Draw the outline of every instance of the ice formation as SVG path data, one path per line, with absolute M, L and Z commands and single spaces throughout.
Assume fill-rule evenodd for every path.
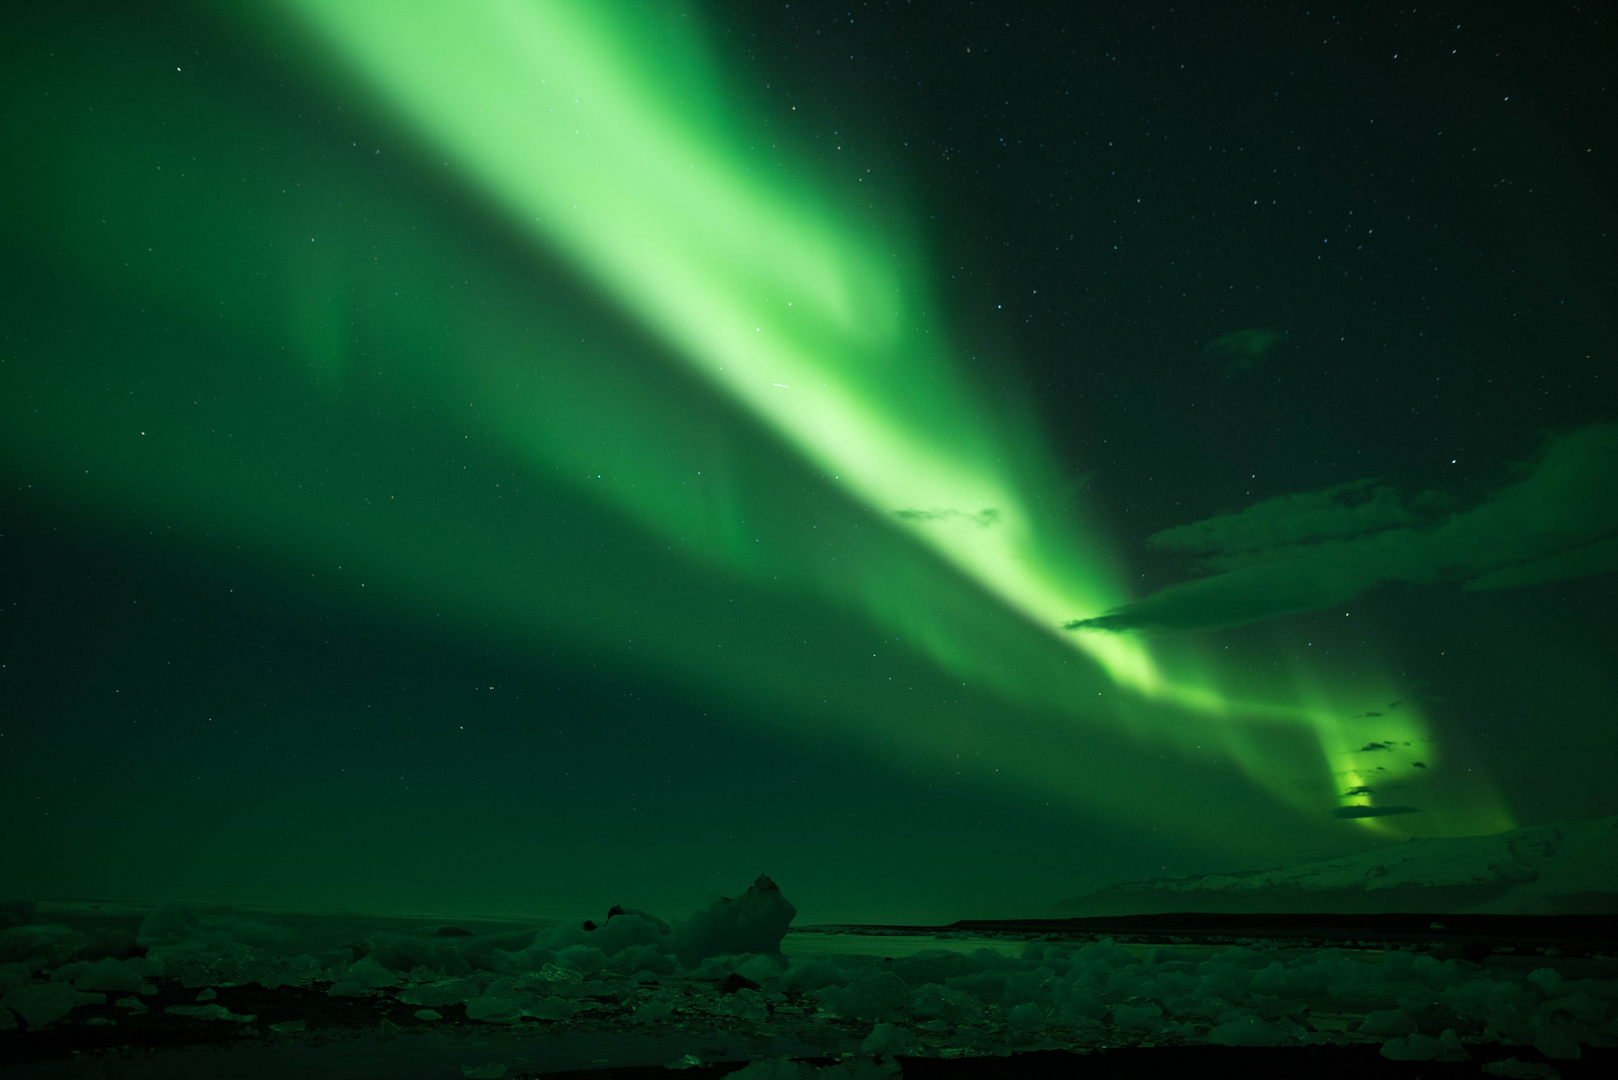
M 249 920 L 204 918 L 182 904 L 152 910 L 136 936 L 90 935 L 59 924 L 24 922 L 0 930 L 0 1030 L 68 1023 L 111 1023 L 152 1012 L 225 1025 L 251 1025 L 261 1018 L 241 1004 L 244 988 L 313 987 L 328 996 L 396 1004 L 405 1024 L 471 1023 L 524 1030 L 576 1028 L 649 1034 L 702 1030 L 797 1038 L 802 1044 L 871 1061 L 902 1055 L 959 1056 L 1012 1050 L 1149 1043 L 1209 1043 L 1243 1047 L 1372 1042 L 1397 1060 L 1459 1060 L 1490 1044 L 1534 1048 L 1551 1060 L 1579 1057 L 1584 1046 L 1618 1046 L 1618 965 L 1612 958 L 1510 957 L 1511 963 L 1480 963 L 1407 951 L 1279 948 L 1271 944 L 1166 947 L 1040 937 L 1010 949 L 944 945 L 892 957 L 798 951 L 787 929 L 795 909 L 762 877 L 746 892 L 671 924 L 645 912 L 614 908 L 607 920 L 485 935 L 445 925 L 371 934 L 362 944 L 300 952 L 288 930 Z M 302 1037 L 303 1020 L 264 1016 L 264 1027 L 287 1038 Z M 811 1076 L 785 1059 L 758 1065 L 758 1076 Z

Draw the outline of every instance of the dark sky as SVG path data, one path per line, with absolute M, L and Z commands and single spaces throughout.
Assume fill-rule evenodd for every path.
M 933 525 L 993 536 L 1021 524 L 928 503 L 884 505 L 836 470 L 838 443 L 808 444 L 693 361 L 634 291 L 520 230 L 521 220 L 273 4 L 236 24 L 190 9 L 38 4 L 16 18 L 6 49 L 5 314 L 0 351 L 0 803 L 22 894 L 477 913 L 590 914 L 618 902 L 676 913 L 770 873 L 809 921 L 930 921 L 1040 913 L 1059 897 L 1127 878 L 1274 865 L 1403 839 L 1613 814 L 1615 632 L 1614 179 L 1611 5 L 1555 6 L 1509 17 L 1422 7 L 1320 11 L 1297 5 L 696 4 L 687 17 L 719 89 L 711 128 L 780 153 L 751 180 L 843 239 L 895 266 L 915 334 L 928 334 L 971 393 L 934 392 L 918 345 L 914 402 L 900 377 L 853 371 L 867 421 L 940 425 L 1036 507 L 1053 581 L 1112 598 L 1065 632 L 1013 604 L 1003 575 L 916 539 Z M 1074 634 L 1145 643 L 1172 678 L 1233 703 L 1231 717 L 1132 689 L 1072 645 Z M 1334 818 L 1349 785 L 1382 769 L 1397 817 Z M 542 387 L 526 398 L 502 381 L 532 371 Z

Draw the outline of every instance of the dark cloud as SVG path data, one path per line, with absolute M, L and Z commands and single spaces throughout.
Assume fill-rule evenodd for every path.
M 1285 338 L 1285 332 L 1263 329 L 1245 329 L 1221 335 L 1208 343 L 1205 350 L 1209 355 L 1227 360 L 1224 374 L 1231 375 L 1253 370 L 1265 363 L 1273 349 Z
M 1210 575 L 1180 584 L 1097 617 L 1064 624 L 1070 629 L 1158 633 L 1239 626 L 1283 615 L 1335 607 L 1379 583 L 1454 584 L 1473 590 L 1518 587 L 1618 570 L 1618 424 L 1603 423 L 1550 441 L 1537 463 L 1472 510 L 1450 511 L 1445 498 L 1431 492 L 1402 503 L 1391 489 L 1366 479 L 1313 493 L 1271 499 L 1239 512 L 1165 530 L 1148 541 L 1157 550 L 1199 554 Z
M 1239 512 L 1165 530 L 1149 538 L 1147 547 L 1159 551 L 1200 554 L 1223 568 L 1234 568 L 1252 557 L 1275 549 L 1332 539 L 1355 537 L 1403 526 L 1418 526 L 1423 520 L 1418 512 L 1402 504 L 1393 489 L 1367 479 L 1342 484 L 1319 492 L 1282 496 L 1266 500 Z M 1436 501 L 1431 495 L 1424 502 Z
M 960 520 L 970 522 L 984 528 L 997 524 L 1000 519 L 1000 511 L 991 508 L 972 514 L 953 509 L 943 509 L 923 510 L 911 509 L 895 511 L 896 516 L 907 520 L 930 521 Z
M 1346 806 L 1336 808 L 1331 815 L 1335 818 L 1342 819 L 1355 819 L 1396 815 L 1421 812 L 1419 808 L 1404 806 L 1385 806 L 1381 807 L 1367 806 Z
M 1344 793 L 1344 797 L 1351 797 L 1361 795 L 1369 795 L 1375 793 L 1372 787 L 1362 785 L 1350 789 Z

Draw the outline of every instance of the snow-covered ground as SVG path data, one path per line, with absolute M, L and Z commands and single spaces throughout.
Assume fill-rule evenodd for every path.
M 1058 917 L 1144 914 L 1171 912 L 1317 912 L 1350 913 L 1390 912 L 1520 914 L 1618 914 L 1618 817 L 1529 827 L 1489 836 L 1412 840 L 1368 852 L 1286 868 L 1124 882 L 1058 902 L 1050 913 Z

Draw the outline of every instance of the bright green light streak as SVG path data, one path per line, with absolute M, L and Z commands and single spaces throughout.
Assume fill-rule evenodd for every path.
M 941 350 L 922 333 L 906 331 L 925 289 L 901 278 L 893 258 L 787 183 L 774 192 L 748 178 L 769 156 L 742 152 L 717 118 L 725 113 L 710 85 L 660 83 L 667 72 L 693 70 L 665 55 L 639 69 L 626 62 L 622 40 L 632 34 L 672 34 L 667 21 L 646 14 L 637 26 L 613 27 L 614 7 L 493 1 L 467 6 L 292 0 L 397 108 L 548 244 L 560 248 L 691 362 L 873 508 L 885 514 L 911 507 L 994 508 L 1003 522 L 992 530 L 910 526 L 921 540 L 1042 627 L 1112 606 L 1123 594 L 1099 573 L 1077 589 L 1052 573 L 1015 480 L 996 471 L 997 440 Z M 1100 660 L 1118 680 L 1147 691 L 1162 683 L 1145 650 L 1125 638 L 1065 636 Z M 1206 698 L 1194 688 L 1163 688 L 1192 702 Z M 670 48 L 691 47 L 676 34 Z
M 888 517 L 903 509 L 997 510 L 1000 524 L 986 529 L 938 521 L 903 522 L 903 527 L 1025 618 L 1090 655 L 1120 685 L 1205 719 L 1253 778 L 1301 809 L 1308 800 L 1291 792 L 1253 736 L 1253 724 L 1291 726 L 1309 733 L 1332 776 L 1359 777 L 1352 726 L 1342 722 L 1343 698 L 1313 706 L 1286 699 L 1231 701 L 1211 681 L 1171 678 L 1136 639 L 1062 633 L 1060 623 L 1112 608 L 1125 594 L 1106 572 L 1077 564 L 1066 544 L 1035 522 L 1029 482 L 1001 463 L 1016 437 L 988 413 L 956 370 L 937 326 L 926 326 L 924 283 L 909 277 L 883 237 L 848 221 L 806 185 L 780 177 L 781 157 L 729 125 L 725 97 L 710 79 L 684 9 L 493 0 L 467 5 L 370 1 L 287 0 L 417 132 L 546 245 L 560 251 L 681 356 L 869 506 Z M 1425 722 L 1413 708 L 1394 725 L 1412 740 L 1426 740 Z M 1310 771 L 1298 760 L 1282 772 Z

